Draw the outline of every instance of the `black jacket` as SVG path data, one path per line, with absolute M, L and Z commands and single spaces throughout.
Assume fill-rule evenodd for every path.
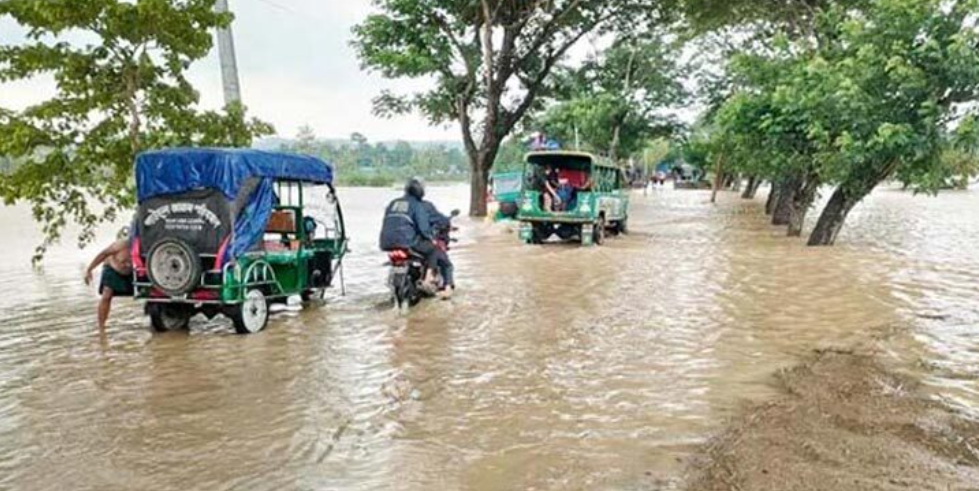
M 388 251 L 398 249 L 410 249 L 420 240 L 432 240 L 432 233 L 431 226 L 432 220 L 424 203 L 413 196 L 406 195 L 392 201 L 386 209 L 379 242 L 381 250 Z

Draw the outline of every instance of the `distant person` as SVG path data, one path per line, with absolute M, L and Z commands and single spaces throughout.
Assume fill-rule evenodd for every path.
M 545 167 L 543 179 L 543 200 L 545 211 L 556 211 L 562 203 L 557 191 L 560 184 L 560 178 L 557 169 L 550 165 Z
M 572 205 L 572 201 L 575 195 L 576 190 L 570 183 L 569 179 L 560 179 L 558 185 L 555 190 L 556 200 L 554 211 L 569 211 Z
M 117 296 L 133 296 L 134 291 L 132 262 L 130 254 L 129 228 L 125 227 L 118 233 L 116 241 L 97 255 L 92 261 L 86 270 L 84 280 L 86 285 L 90 285 L 93 279 L 93 272 L 96 267 L 103 265 L 101 273 L 99 288 L 100 300 L 97 313 L 97 322 L 100 330 L 104 330 L 110 313 L 113 298 Z

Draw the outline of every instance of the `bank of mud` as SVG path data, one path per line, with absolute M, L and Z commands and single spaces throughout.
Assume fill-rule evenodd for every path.
M 889 369 L 871 352 L 828 350 L 814 353 L 809 361 L 778 373 L 776 383 L 783 393 L 775 400 L 749 408 L 706 445 L 701 456 L 692 459 L 682 488 L 693 491 L 896 490 L 979 490 L 979 423 L 930 397 L 917 380 Z

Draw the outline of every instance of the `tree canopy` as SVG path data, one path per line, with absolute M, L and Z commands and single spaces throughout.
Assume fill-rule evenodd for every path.
M 637 36 L 630 34 L 617 37 L 609 48 L 585 61 L 580 67 L 566 68 L 559 75 L 559 83 L 554 97 L 555 101 L 536 122 L 548 135 L 569 143 L 578 139 L 590 150 L 605 154 L 615 159 L 628 156 L 642 149 L 652 137 L 668 135 L 679 123 L 664 110 L 677 106 L 685 99 L 686 92 L 682 84 L 683 74 L 677 60 L 680 46 L 667 40 L 664 36 L 648 35 Z
M 184 75 L 190 64 L 206 55 L 212 47 L 211 29 L 231 23 L 231 16 L 213 12 L 213 0 L 139 0 L 134 2 L 118 0 L 6 0 L 0 4 L 0 17 L 9 17 L 28 31 L 24 43 L 0 45 L 0 83 L 49 76 L 55 80 L 56 90 L 49 98 L 20 111 L 0 109 L 0 154 L 17 162 L 0 183 L 0 195 L 7 204 L 23 201 L 31 204 L 35 218 L 42 224 L 45 238 L 35 259 L 39 259 L 49 244 L 60 238 L 64 226 L 71 221 L 81 225 L 80 246 L 90 241 L 95 226 L 131 209 L 134 199 L 132 168 L 135 155 L 144 149 L 181 145 L 249 146 L 253 136 L 271 133 L 270 125 L 246 118 L 244 108 L 236 105 L 219 112 L 196 110 L 199 96 Z

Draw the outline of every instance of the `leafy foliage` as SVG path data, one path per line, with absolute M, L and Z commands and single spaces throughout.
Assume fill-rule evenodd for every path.
M 586 148 L 618 158 L 636 153 L 652 138 L 669 134 L 678 125 L 673 118 L 665 115 L 662 111 L 680 103 L 686 94 L 681 82 L 683 76 L 676 60 L 679 47 L 659 36 L 621 36 L 604 52 L 587 60 L 579 69 L 566 69 L 556 98 L 559 102 L 548 109 L 539 122 L 547 134 L 567 142 L 572 142 L 578 137 Z
M 300 129 L 295 142 L 284 146 L 283 150 L 317 156 L 329 162 L 335 167 L 338 183 L 342 185 L 369 186 L 388 186 L 412 176 L 424 176 L 430 179 L 445 181 L 458 181 L 468 178 L 468 163 L 461 148 L 439 144 L 425 145 L 414 145 L 400 140 L 392 144 L 380 142 L 373 144 L 361 133 L 353 133 L 349 141 L 318 141 L 311 127 L 305 126 Z
M 247 120 L 243 106 L 228 107 L 222 112 L 197 112 L 198 95 L 183 74 L 190 64 L 206 55 L 212 47 L 210 29 L 230 23 L 231 16 L 213 13 L 213 0 L 140 0 L 133 2 L 117 0 L 6 0 L 0 4 L 0 17 L 10 17 L 28 31 L 26 42 L 0 46 L 0 83 L 49 76 L 57 83 L 56 92 L 48 99 L 20 111 L 0 110 L 0 154 L 19 163 L 0 183 L 0 195 L 7 204 L 22 201 L 30 202 L 35 217 L 42 225 L 46 241 L 37 249 L 36 262 L 50 244 L 59 239 L 69 220 L 81 225 L 80 247 L 91 240 L 95 225 L 113 219 L 133 206 L 132 164 L 136 154 L 144 149 L 178 145 L 248 146 L 253 136 L 271 133 L 271 126 L 256 120 Z

